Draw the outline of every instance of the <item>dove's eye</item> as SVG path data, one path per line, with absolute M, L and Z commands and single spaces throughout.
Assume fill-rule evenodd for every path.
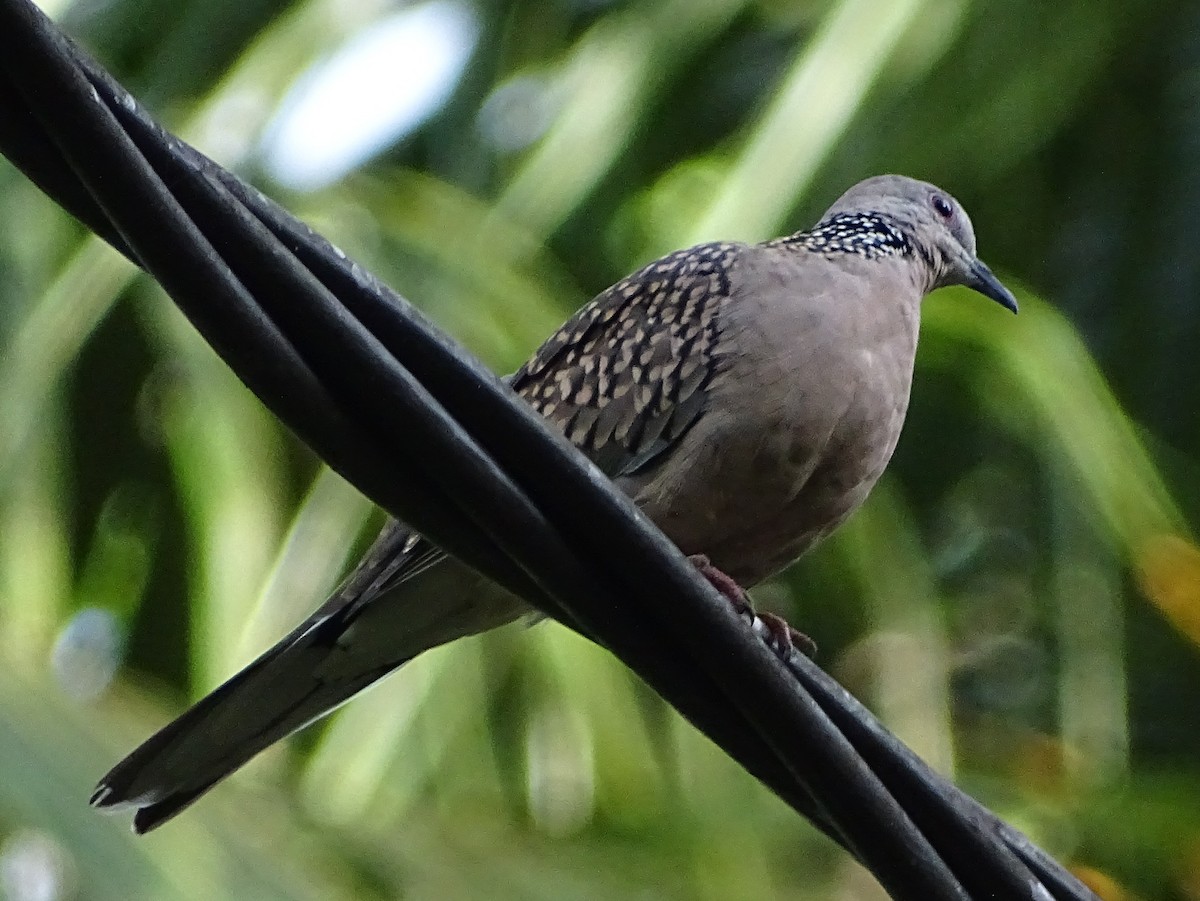
M 954 215 L 953 207 L 947 199 L 942 194 L 933 194 L 930 199 L 930 203 L 936 213 L 943 219 L 947 221 L 951 220 Z

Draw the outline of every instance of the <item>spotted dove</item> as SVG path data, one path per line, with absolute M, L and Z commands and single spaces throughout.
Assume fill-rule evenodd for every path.
M 843 194 L 812 229 L 760 244 L 708 243 L 669 254 L 615 284 L 581 309 L 509 380 L 512 387 L 559 429 L 641 506 L 682 551 L 711 560 L 711 572 L 749 587 L 782 569 L 845 520 L 864 500 L 894 452 L 908 405 L 922 297 L 940 286 L 966 285 L 1015 312 L 1015 298 L 977 257 L 971 221 L 956 200 L 931 184 L 891 175 L 866 179 Z M 141 833 L 162 824 L 264 748 L 317 719 L 425 649 L 515 620 L 530 608 L 395 521 L 390 521 L 365 558 L 338 591 L 305 622 L 263 656 L 137 748 L 100 781 L 91 803 L 103 809 L 136 808 L 134 828 Z

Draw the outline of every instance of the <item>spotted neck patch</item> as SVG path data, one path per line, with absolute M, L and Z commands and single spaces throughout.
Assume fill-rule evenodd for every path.
M 914 246 L 893 221 L 879 214 L 858 212 L 839 213 L 819 223 L 811 229 L 768 242 L 768 246 L 787 246 L 825 255 L 840 254 L 854 254 L 869 259 L 892 256 L 906 256 L 914 254 Z

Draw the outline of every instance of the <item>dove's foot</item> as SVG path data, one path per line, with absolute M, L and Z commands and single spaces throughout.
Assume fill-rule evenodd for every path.
M 764 638 L 775 651 L 785 658 L 795 649 L 811 658 L 818 648 L 811 638 L 790 626 L 782 617 L 768 612 L 756 613 L 745 590 L 732 578 L 714 565 L 704 554 L 689 555 L 689 559 L 703 577 L 727 599 L 737 614 L 746 619 Z

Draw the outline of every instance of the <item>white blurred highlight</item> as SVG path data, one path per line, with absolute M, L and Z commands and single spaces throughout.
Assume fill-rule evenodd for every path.
M 110 611 L 92 607 L 82 609 L 71 618 L 58 635 L 51 652 L 51 668 L 62 691 L 76 701 L 88 701 L 100 696 L 110 685 L 120 661 L 123 639 L 121 628 Z
M 9 836 L 0 847 L 0 896 L 11 901 L 59 901 L 76 896 L 73 861 L 65 848 L 51 835 L 40 831 L 24 830 Z
M 264 150 L 266 170 L 280 183 L 297 190 L 314 190 L 334 181 L 418 127 L 445 103 L 458 81 L 479 37 L 480 24 L 471 6 L 456 0 L 433 0 L 396 13 L 365 30 L 303 76 L 289 94 L 267 132 Z

